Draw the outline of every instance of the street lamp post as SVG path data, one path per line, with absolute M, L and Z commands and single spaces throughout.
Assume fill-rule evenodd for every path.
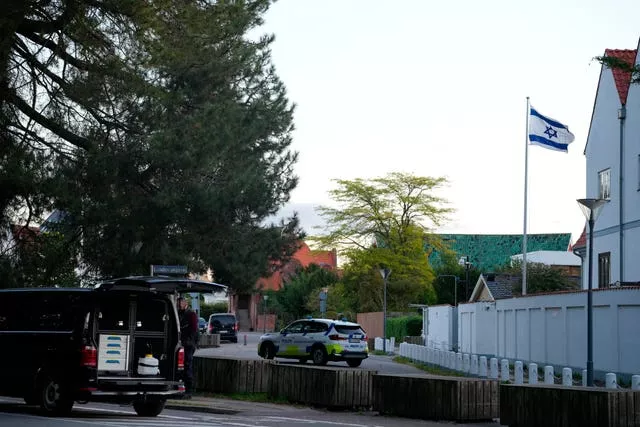
M 383 299 L 383 351 L 386 355 L 386 329 L 387 307 L 387 288 L 388 278 L 392 270 L 388 268 L 381 268 L 380 273 L 382 277 L 384 282 Z
M 438 278 L 443 277 L 441 278 L 450 277 L 454 278 L 454 306 L 457 306 L 457 294 L 458 280 L 459 280 L 458 276 L 452 275 L 439 275 Z
M 593 230 L 595 222 L 599 215 L 602 208 L 608 201 L 604 199 L 578 199 L 577 201 L 588 222 L 589 230 L 588 257 L 588 280 L 587 303 L 587 386 L 593 386 L 593 302 L 592 298 L 593 280 L 592 268 L 593 264 Z
M 471 263 L 469 261 L 469 255 L 462 257 L 459 260 L 458 264 L 462 266 L 463 264 L 465 267 L 465 289 L 464 302 L 468 301 L 469 296 L 468 289 L 469 289 L 470 271 L 469 271 Z
M 264 304 L 263 309 L 263 333 L 266 333 L 266 325 L 267 319 L 266 315 L 267 309 L 267 301 L 269 297 L 268 295 L 263 295 Z

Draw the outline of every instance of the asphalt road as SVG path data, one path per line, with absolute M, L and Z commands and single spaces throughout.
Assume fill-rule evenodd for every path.
M 157 418 L 144 418 L 136 416 L 131 407 L 102 404 L 77 405 L 69 417 L 51 418 L 40 415 L 38 408 L 26 406 L 17 400 L 0 398 L 0 427 L 170 427 L 306 427 L 310 426 L 319 427 L 434 427 L 448 424 L 379 416 L 373 413 L 333 412 L 281 405 L 254 404 L 252 408 L 234 415 L 226 415 L 206 414 L 175 410 L 166 410 Z M 495 426 L 497 424 L 473 424 L 468 427 Z M 461 427 L 465 424 L 457 424 Z
M 260 359 L 257 353 L 257 345 L 259 338 L 262 334 L 255 332 L 241 332 L 238 336 L 238 343 L 222 342 L 220 347 L 213 348 L 201 349 L 196 352 L 196 356 L 216 356 L 231 357 L 239 359 Z M 360 367 L 351 369 L 363 369 L 374 370 L 380 373 L 389 374 L 419 374 L 424 372 L 412 366 L 400 364 L 392 361 L 392 357 L 388 356 L 382 356 L 370 355 L 367 359 L 363 361 Z M 345 362 L 329 362 L 327 366 L 347 367 Z M 282 363 L 299 363 L 295 360 L 281 359 L 275 358 Z M 245 335 L 247 344 L 243 344 Z M 306 363 L 311 364 L 311 362 Z

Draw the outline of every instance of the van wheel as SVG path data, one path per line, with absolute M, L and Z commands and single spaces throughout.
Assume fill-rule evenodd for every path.
M 53 377 L 46 374 L 39 383 L 38 402 L 44 412 L 48 415 L 53 415 L 57 416 L 64 415 L 68 415 L 71 411 L 75 401 L 70 396 L 69 392 L 65 389 L 65 385 Z
M 323 346 L 318 345 L 313 348 L 312 347 L 311 356 L 314 365 L 323 366 L 327 364 L 328 360 L 328 356 L 326 350 Z
M 138 416 L 145 417 L 155 417 L 159 415 L 163 410 L 165 406 L 166 400 L 160 399 L 162 400 L 148 400 L 144 401 L 140 400 L 134 402 L 133 407 Z
M 348 359 L 347 362 L 348 366 L 353 368 L 358 367 L 361 365 L 362 361 L 362 359 Z
M 263 358 L 266 359 L 274 359 L 275 355 L 276 352 L 275 347 L 272 342 L 267 342 L 263 344 L 262 348 Z

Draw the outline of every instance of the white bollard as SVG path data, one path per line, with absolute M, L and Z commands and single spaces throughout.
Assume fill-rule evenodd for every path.
M 514 383 L 517 384 L 523 384 L 524 380 L 523 362 L 521 361 L 516 361 L 514 365 Z
M 473 375 L 478 375 L 479 370 L 478 363 L 478 356 L 474 354 L 472 355 L 471 356 L 471 361 L 470 374 Z
M 569 387 L 573 385 L 573 381 L 572 372 L 571 368 L 563 368 L 562 375 L 562 382 L 563 386 Z
M 456 353 L 456 371 L 463 371 L 463 360 L 462 353 L 458 353 L 460 352 Z
M 585 369 L 583 370 L 582 371 L 582 386 L 585 387 L 587 386 L 587 370 Z
M 479 361 L 479 370 L 478 375 L 483 378 L 487 378 L 487 360 L 486 356 L 480 356 Z
M 531 384 L 537 384 L 538 382 L 538 367 L 536 363 L 530 363 L 529 366 L 529 376 L 528 383 Z
M 456 353 L 452 351 L 449 351 L 448 354 L 448 368 L 452 370 L 456 369 L 455 368 L 456 360 Z
M 470 372 L 470 358 L 469 354 L 463 354 L 463 372 L 468 373 Z
M 555 383 L 554 374 L 554 370 L 553 366 L 546 365 L 544 369 L 544 383 L 548 385 L 552 385 Z
M 510 380 L 510 378 L 509 361 L 506 359 L 502 359 L 501 362 L 501 376 L 500 380 L 504 382 Z
M 631 386 L 632 390 L 640 390 L 640 375 L 633 375 L 631 381 Z
M 494 379 L 498 379 L 499 375 L 498 364 L 498 359 L 496 358 L 492 358 L 490 359 L 489 370 L 489 378 Z
M 605 382 L 607 390 L 608 389 L 617 389 L 617 381 L 616 374 L 614 373 L 607 373 L 605 377 Z

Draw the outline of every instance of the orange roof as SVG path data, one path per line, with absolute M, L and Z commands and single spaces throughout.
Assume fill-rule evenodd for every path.
M 627 97 L 631 81 L 631 72 L 619 69 L 613 68 L 612 69 L 613 76 L 620 99 L 622 105 L 626 105 Z M 637 53 L 637 50 L 623 49 L 605 49 L 605 56 L 612 57 L 622 61 L 630 66 L 634 66 Z
M 571 251 L 575 251 L 576 248 L 582 248 L 586 247 L 586 225 L 579 238 L 576 242 L 571 249 Z
M 293 255 L 289 263 L 277 269 L 278 264 L 274 264 L 274 271 L 268 278 L 260 278 L 256 283 L 256 289 L 271 290 L 279 290 L 282 286 L 282 284 L 286 277 L 294 273 L 298 267 L 307 267 L 313 263 L 319 266 L 333 271 L 337 271 L 337 253 L 335 249 L 328 251 L 312 251 L 306 243 L 302 242 L 298 250 Z

